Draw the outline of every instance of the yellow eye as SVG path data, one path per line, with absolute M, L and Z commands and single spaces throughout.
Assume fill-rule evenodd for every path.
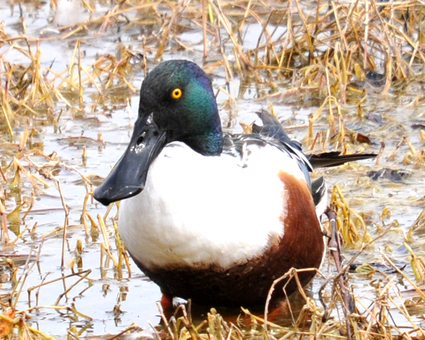
M 182 94 L 182 90 L 179 88 L 175 88 L 172 92 L 171 96 L 173 97 L 171 98 L 177 99 L 181 98 Z

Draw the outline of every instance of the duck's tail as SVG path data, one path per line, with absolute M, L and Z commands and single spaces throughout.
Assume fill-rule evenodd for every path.
M 308 161 L 307 163 L 313 168 L 338 166 L 348 162 L 374 158 L 378 155 L 374 153 L 369 153 L 342 155 L 340 151 L 323 152 L 318 154 L 305 155 L 302 151 L 301 144 L 299 141 L 289 138 L 283 127 L 275 117 L 265 110 L 262 110 L 256 113 L 262 121 L 264 125 L 260 126 L 254 124 L 252 128 L 254 133 L 256 133 L 266 138 L 271 138 L 276 139 L 292 151 L 296 150 L 296 154 L 302 153 Z

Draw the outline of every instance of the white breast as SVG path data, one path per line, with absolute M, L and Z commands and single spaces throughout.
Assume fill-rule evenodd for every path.
M 157 266 L 168 268 L 184 265 L 198 267 L 215 265 L 227 268 L 232 264 L 244 262 L 248 259 L 260 255 L 269 244 L 277 241 L 283 236 L 284 230 L 283 220 L 286 214 L 285 192 L 284 185 L 276 175 L 281 169 L 294 175 L 304 181 L 303 174 L 293 160 L 273 146 L 268 146 L 260 150 L 258 146 L 250 146 L 243 161 L 238 160 L 228 155 L 217 157 L 204 157 L 182 143 L 174 142 L 165 147 L 150 168 L 145 189 L 139 195 L 123 201 L 120 208 L 119 225 L 120 234 L 132 256 L 145 266 L 151 269 Z

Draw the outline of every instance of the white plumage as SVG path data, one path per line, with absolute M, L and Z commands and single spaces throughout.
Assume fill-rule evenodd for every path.
M 195 152 L 185 144 L 180 142 L 174 142 L 167 145 L 150 167 L 145 189 L 139 194 L 122 202 L 120 208 L 119 227 L 121 236 L 133 256 L 149 270 L 157 266 L 164 268 L 172 268 L 184 265 L 199 268 L 215 265 L 226 268 L 261 254 L 270 243 L 277 243 L 283 235 L 287 204 L 284 185 L 278 176 L 279 170 L 289 173 L 305 183 L 304 175 L 290 155 L 270 145 L 262 146 L 253 144 L 246 147 L 241 159 L 225 154 L 215 157 L 205 157 Z

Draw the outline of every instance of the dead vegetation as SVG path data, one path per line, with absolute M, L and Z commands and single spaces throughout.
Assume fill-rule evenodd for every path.
M 246 87 L 258 88 L 256 100 L 267 104 L 272 112 L 283 103 L 313 103 L 316 108 L 305 125 L 291 128 L 304 130 L 304 148 L 311 151 L 338 149 L 348 153 L 361 152 L 379 139 L 381 151 L 375 167 L 396 162 L 413 170 L 424 171 L 424 150 L 423 93 L 410 94 L 411 100 L 402 106 L 415 118 L 414 136 L 382 138 L 383 128 L 367 133 L 354 131 L 378 119 L 368 106 L 373 95 L 385 99 L 411 89 L 411 85 L 424 80 L 424 5 L 419 1 L 307 1 L 293 0 L 282 2 L 252 1 L 167 1 L 147 2 L 132 0 L 112 2 L 82 0 L 78 5 L 88 15 L 87 19 L 70 25 L 40 29 L 35 35 L 26 12 L 30 6 L 20 1 L 11 1 L 12 10 L 20 13 L 13 30 L 0 21 L 0 111 L 1 189 L 0 200 L 3 282 L 10 284 L 9 294 L 1 295 L 0 338 L 49 339 L 48 330 L 39 330 L 28 323 L 28 319 L 42 309 L 54 309 L 70 320 L 91 320 L 90 316 L 65 300 L 72 290 L 83 294 L 92 284 L 91 271 L 84 262 L 84 245 L 80 239 L 75 246 L 68 245 L 67 236 L 71 230 L 80 230 L 82 237 L 98 244 L 102 277 L 113 271 L 115 280 L 131 277 L 128 257 L 118 236 L 113 207 L 103 215 L 92 216 L 92 186 L 99 180 L 95 174 L 87 176 L 58 153 L 46 154 L 39 146 L 41 126 L 51 126 L 58 130 L 63 114 L 76 118 L 112 110 L 117 101 L 124 107 L 137 89 L 131 80 L 137 74 L 145 73 L 159 60 L 176 55 L 189 57 L 203 64 L 207 72 L 225 77 L 224 86 L 219 90 L 229 98 L 221 106 L 232 116 L 236 100 L 227 86 L 236 78 Z M 246 311 L 236 322 L 227 321 L 213 309 L 202 324 L 194 325 L 190 311 L 181 305 L 170 320 L 162 313 L 163 327 L 156 327 L 153 337 L 171 339 L 246 339 L 250 338 L 283 339 L 320 338 L 331 339 L 424 339 L 423 325 L 425 261 L 412 246 L 423 230 L 423 210 L 412 226 L 400 226 L 387 206 L 377 216 L 369 212 L 367 206 L 360 211 L 344 198 L 348 190 L 336 185 L 332 188 L 331 205 L 337 213 L 336 222 L 347 253 L 341 270 L 319 273 L 325 278 L 318 299 L 311 298 L 300 288 L 303 305 L 301 311 L 291 313 L 291 326 L 274 324 L 266 312 L 262 317 Z M 29 307 L 17 309 L 18 302 L 25 299 L 24 283 L 43 255 L 43 242 L 60 235 L 62 241 L 59 271 L 54 279 L 43 278 L 39 284 L 26 288 Z M 37 221 L 27 221 L 40 194 L 48 187 L 55 188 L 63 217 L 57 228 L 40 235 Z M 67 199 L 57 175 L 64 168 L 79 177 L 86 192 L 82 195 L 79 222 L 71 221 Z M 375 169 L 369 180 L 360 175 L 353 177 L 352 191 L 365 186 L 379 194 L 381 190 L 373 180 L 384 177 L 390 184 L 402 177 L 402 172 L 393 169 L 389 172 Z M 391 260 L 391 245 L 380 243 L 389 234 L 401 240 L 407 248 L 410 271 Z M 69 59 L 62 64 L 43 55 L 43 45 L 62 40 L 73 49 Z M 113 38 L 115 49 L 88 59 L 83 52 L 94 41 L 108 36 Z M 103 137 L 100 133 L 97 139 L 81 136 L 65 140 L 69 144 L 82 146 L 82 159 L 87 159 L 86 146 L 104 147 Z M 37 299 L 56 282 L 63 282 L 64 289 L 54 305 L 41 305 Z M 356 260 L 366 252 L 375 252 L 382 264 L 366 263 L 355 266 Z M 25 237 L 36 240 L 40 247 L 26 254 L 19 250 Z M 363 294 L 349 279 L 354 275 L 367 281 L 368 294 Z M 86 328 L 73 325 L 68 330 L 69 340 L 85 336 Z M 117 338 L 129 333 L 144 335 L 139 326 L 131 325 L 123 332 L 106 338 Z M 124 292 L 117 299 L 113 317 L 119 317 Z M 364 172 L 364 168 L 348 165 L 336 171 Z M 184 35 L 193 33 L 203 38 L 192 42 Z M 131 37 L 131 44 L 117 42 L 121 36 Z M 348 292 L 352 304 L 348 307 L 342 297 Z M 59 2 L 50 0 L 49 5 L 55 13 Z

